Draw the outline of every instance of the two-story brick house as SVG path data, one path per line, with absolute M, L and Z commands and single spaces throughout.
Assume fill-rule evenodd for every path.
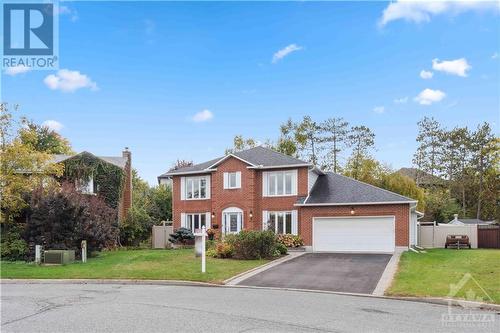
M 308 250 L 316 251 L 363 252 L 393 252 L 396 247 L 406 247 L 416 243 L 416 201 L 411 199 L 341 175 L 323 171 L 307 162 L 279 153 L 264 147 L 256 147 L 206 162 L 168 172 L 158 177 L 159 181 L 172 180 L 173 192 L 173 228 L 186 227 L 195 230 L 204 226 L 218 230 L 221 234 L 236 233 L 244 229 L 260 230 L 271 229 L 278 233 L 298 234 L 302 237 Z

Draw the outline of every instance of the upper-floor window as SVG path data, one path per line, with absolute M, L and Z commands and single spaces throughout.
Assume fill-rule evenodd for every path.
M 241 188 L 241 172 L 237 171 L 239 172 L 225 172 L 224 175 L 224 189 L 234 189 Z
M 181 181 L 181 199 L 191 200 L 202 199 L 208 199 L 210 196 L 210 176 L 206 175 L 208 176 L 183 177 Z
M 297 170 L 285 170 L 287 171 L 282 171 L 264 172 L 263 177 L 263 196 L 276 196 L 297 195 Z
M 92 175 L 87 179 L 80 179 L 76 181 L 76 186 L 78 191 L 84 194 L 95 194 L 97 191 L 97 187 L 95 182 L 94 181 L 93 175 Z

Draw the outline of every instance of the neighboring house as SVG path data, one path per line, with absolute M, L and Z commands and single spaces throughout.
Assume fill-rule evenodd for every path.
M 288 233 L 302 236 L 308 250 L 316 251 L 377 252 L 393 252 L 396 247 L 407 247 L 416 244 L 417 215 L 416 208 L 417 201 L 380 188 L 340 175 L 323 171 L 307 162 L 261 147 L 257 147 L 224 156 L 207 162 L 171 171 L 158 177 L 160 183 L 164 179 L 173 179 L 173 228 L 185 227 L 194 230 L 204 225 L 208 228 L 218 229 L 221 234 L 237 233 L 244 229 L 256 230 L 271 229 L 279 234 Z
M 132 176 L 131 153 L 126 147 L 121 156 L 97 156 L 85 151 L 74 155 L 53 155 L 51 163 L 62 163 L 64 166 L 63 174 L 60 180 L 73 182 L 78 190 L 85 194 L 102 196 L 109 206 L 118 209 L 118 218 L 123 219 L 127 214 L 132 202 Z
M 432 175 L 424 171 L 420 170 L 416 168 L 400 168 L 397 172 L 414 180 L 416 184 L 420 187 L 425 188 L 436 187 L 442 187 L 446 186 L 446 181 L 440 177 Z
M 472 219 L 458 218 L 458 214 L 454 214 L 454 219 L 448 222 L 450 223 L 447 224 L 458 225 L 491 225 L 495 223 L 495 221 L 486 221 L 479 219 Z

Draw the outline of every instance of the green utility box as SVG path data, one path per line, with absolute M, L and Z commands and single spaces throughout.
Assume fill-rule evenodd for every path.
M 48 250 L 44 251 L 44 263 L 47 264 L 60 264 L 60 265 L 72 263 L 75 261 L 75 251 L 73 250 Z

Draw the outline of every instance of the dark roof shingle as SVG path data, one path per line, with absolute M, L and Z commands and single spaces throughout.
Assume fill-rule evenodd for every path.
M 330 172 L 325 173 L 325 175 L 319 176 L 311 191 L 310 195 L 304 204 L 346 204 L 367 203 L 414 202 L 415 200 L 375 186 L 341 175 Z
M 275 151 L 265 147 L 259 146 L 252 148 L 231 154 L 251 164 L 256 167 L 260 167 L 265 168 L 283 166 L 293 166 L 300 165 L 309 166 L 310 163 L 301 160 Z M 168 177 L 175 174 L 203 172 L 224 158 L 223 156 L 215 159 L 191 166 L 180 168 L 176 170 L 171 170 L 159 176 L 159 178 Z

